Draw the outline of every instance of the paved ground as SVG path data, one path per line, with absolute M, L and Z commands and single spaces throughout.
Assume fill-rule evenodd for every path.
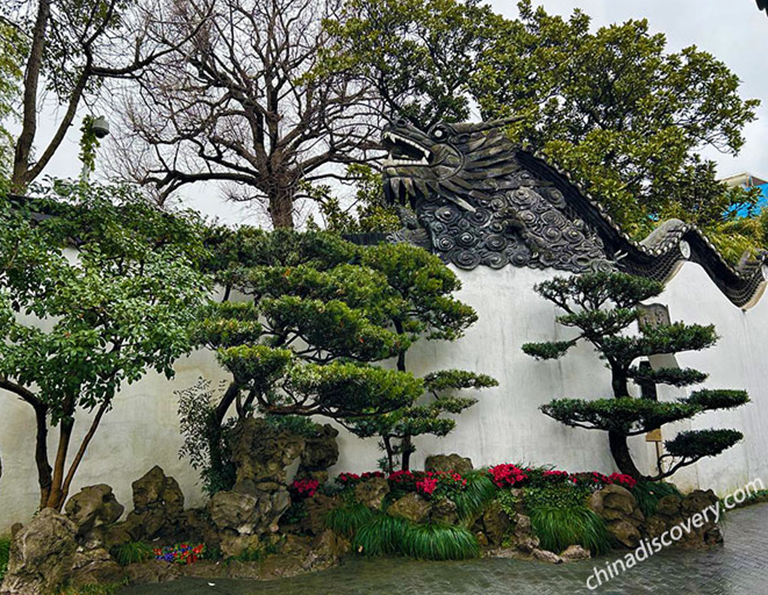
M 610 556 L 575 564 L 555 566 L 540 563 L 502 560 L 481 560 L 465 562 L 427 563 L 399 559 L 369 560 L 354 559 L 340 567 L 318 574 L 271 582 L 219 580 L 215 581 L 185 579 L 164 585 L 150 585 L 125 589 L 120 595 L 356 595 L 360 594 L 393 595 L 554 595 L 598 593 L 602 595 L 768 595 L 768 503 L 728 513 L 725 529 L 726 545 L 706 553 L 669 550 L 657 554 L 595 591 L 589 591 L 584 585 L 594 566 L 602 567 L 615 557 Z

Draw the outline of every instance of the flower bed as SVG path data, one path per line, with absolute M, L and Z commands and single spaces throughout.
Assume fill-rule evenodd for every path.
M 170 563 L 185 565 L 193 564 L 199 559 L 203 558 L 206 549 L 204 544 L 199 544 L 195 546 L 183 543 L 172 546 L 168 546 L 160 548 L 155 548 L 153 551 L 156 559 Z
M 501 464 L 489 468 L 488 471 L 497 487 L 501 488 L 518 487 L 540 487 L 547 485 L 570 482 L 576 485 L 589 487 L 596 490 L 611 484 L 620 485 L 631 490 L 638 482 L 628 475 L 616 473 L 608 475 L 597 472 L 584 472 L 570 473 L 566 471 L 540 468 L 521 468 L 513 464 Z

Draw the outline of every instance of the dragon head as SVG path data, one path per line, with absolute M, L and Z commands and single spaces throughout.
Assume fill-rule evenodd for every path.
M 385 192 L 389 202 L 395 204 L 409 204 L 413 209 L 418 201 L 442 198 L 469 212 L 474 212 L 478 206 L 485 204 L 499 188 L 499 179 L 515 171 L 519 167 L 514 159 L 514 147 L 502 132 L 502 128 L 516 119 L 509 119 L 476 124 L 456 124 L 438 123 L 425 132 L 411 125 L 407 120 L 399 119 L 388 125 L 383 132 L 383 143 L 389 154 L 382 166 L 385 182 Z

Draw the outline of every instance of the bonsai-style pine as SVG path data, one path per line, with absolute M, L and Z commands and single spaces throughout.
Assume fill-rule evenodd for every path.
M 705 457 L 718 455 L 742 439 L 741 432 L 726 429 L 685 431 L 665 442 L 666 452 L 659 457 L 657 474 L 644 478 L 630 455 L 627 439 L 659 428 L 668 423 L 690 418 L 705 411 L 734 408 L 750 401 L 744 390 L 701 389 L 673 402 L 660 402 L 653 399 L 629 396 L 628 384 L 630 380 L 683 387 L 702 383 L 708 375 L 694 369 L 665 368 L 653 370 L 634 365 L 639 359 L 651 355 L 703 350 L 714 345 L 718 339 L 714 327 L 679 322 L 652 327 L 641 325 L 639 335 L 625 332 L 639 319 L 639 303 L 662 293 L 664 287 L 658 282 L 621 273 L 592 273 L 568 278 L 559 277 L 537 285 L 534 290 L 566 312 L 556 319 L 560 324 L 577 329 L 580 334 L 568 341 L 523 344 L 524 352 L 538 359 L 558 359 L 581 340 L 592 344 L 611 371 L 614 398 L 593 400 L 558 399 L 540 407 L 545 414 L 569 426 L 608 432 L 611 451 L 619 470 L 637 479 L 660 480 Z M 661 464 L 670 461 L 666 470 Z
M 333 419 L 380 414 L 408 405 L 422 392 L 421 382 L 409 374 L 376 366 L 371 363 L 397 356 L 410 340 L 385 327 L 393 312 L 403 307 L 403 302 L 381 273 L 357 263 L 361 249 L 330 234 L 315 232 L 303 234 L 284 229 L 270 234 L 255 230 L 243 230 L 239 235 L 237 260 L 229 264 L 221 277 L 249 299 L 242 301 L 228 300 L 213 306 L 211 314 L 201 325 L 201 340 L 216 351 L 219 361 L 233 376 L 232 382 L 217 409 L 217 419 L 222 421 L 233 402 L 240 417 L 257 408 L 264 413 L 280 415 L 323 415 Z
M 459 279 L 439 258 L 425 251 L 406 244 L 388 244 L 365 249 L 361 257 L 363 264 L 385 275 L 389 284 L 403 300 L 403 307 L 391 312 L 389 324 L 402 339 L 403 348 L 398 354 L 397 369 L 403 372 L 407 371 L 406 359 L 407 351 L 418 339 L 455 341 L 460 338 L 466 329 L 478 319 L 475 310 L 452 296 L 461 286 Z M 497 386 L 497 381 L 489 376 L 463 370 L 442 370 L 429 373 L 423 379 L 425 393 L 418 404 L 398 409 L 388 414 L 356 420 L 346 426 L 360 437 L 377 436 L 381 439 L 380 445 L 387 455 L 382 465 L 391 473 L 399 456 L 402 471 L 410 468 L 410 456 L 415 450 L 413 438 L 420 435 L 430 434 L 441 437 L 447 435 L 456 425 L 456 420 L 443 414 L 458 414 L 476 403 L 476 399 L 459 396 L 456 392 L 463 389 L 479 389 Z
M 456 422 L 439 418 L 444 411 L 456 413 L 472 404 L 472 400 L 443 396 L 426 405 L 414 406 L 414 402 L 425 393 L 425 385 L 436 395 L 451 388 L 478 387 L 494 384 L 490 378 L 465 372 L 442 372 L 420 380 L 405 369 L 405 353 L 419 337 L 454 340 L 477 318 L 473 310 L 450 296 L 459 286 L 458 280 L 437 257 L 410 245 L 357 246 L 328 233 L 281 230 L 271 233 L 245 228 L 212 239 L 214 257 L 211 264 L 220 282 L 236 292 L 225 291 L 225 301 L 212 306 L 210 315 L 201 326 L 201 342 L 216 350 L 219 361 L 232 375 L 232 381 L 222 398 L 210 408 L 210 422 L 204 433 L 214 438 L 209 450 L 212 455 L 223 450 L 219 438 L 226 429 L 226 418 L 233 405 L 239 419 L 258 411 L 269 416 L 323 416 L 335 419 L 361 436 L 381 435 L 392 461 L 397 452 L 411 453 L 411 436 L 428 432 L 445 435 Z M 395 370 L 377 364 L 390 358 L 398 362 Z M 235 293 L 249 297 L 245 300 L 230 299 Z M 401 451 L 395 441 L 407 444 Z

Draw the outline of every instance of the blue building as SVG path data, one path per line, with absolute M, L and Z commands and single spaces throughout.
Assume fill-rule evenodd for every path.
M 761 192 L 761 196 L 757 204 L 758 212 L 768 205 L 768 181 L 762 179 L 747 172 L 733 175 L 722 180 L 730 187 L 740 186 L 744 188 L 759 188 Z M 747 210 L 743 209 L 738 212 L 738 216 L 747 216 Z

